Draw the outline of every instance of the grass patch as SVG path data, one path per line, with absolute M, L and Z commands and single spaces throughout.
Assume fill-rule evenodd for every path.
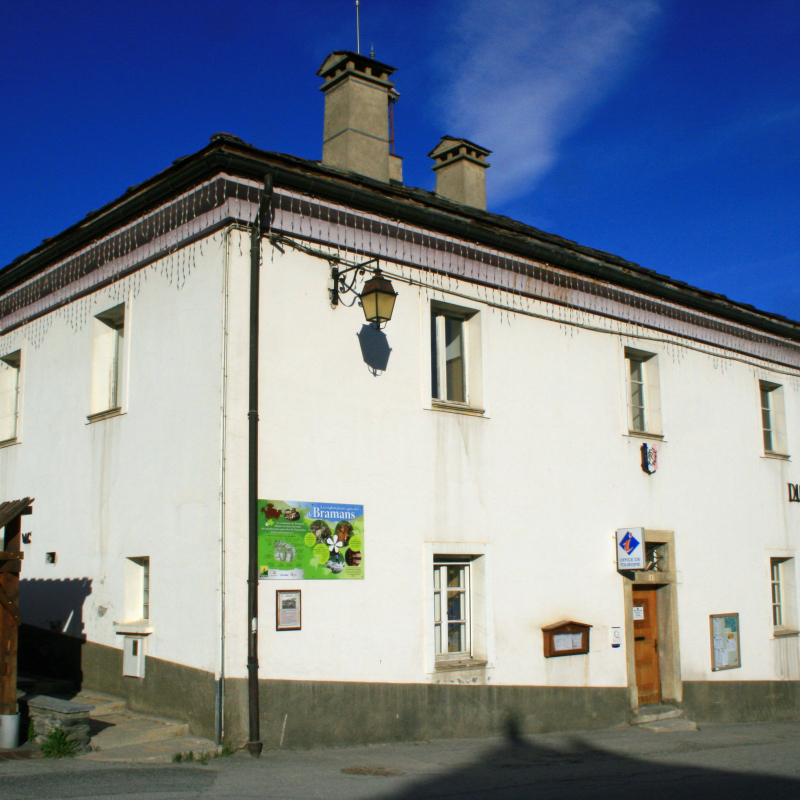
M 41 746 L 41 751 L 44 756 L 48 758 L 53 758 L 74 757 L 77 753 L 79 746 L 77 742 L 68 739 L 66 733 L 61 729 L 55 729 L 49 733 Z
M 229 745 L 225 743 L 219 750 L 201 751 L 196 754 L 193 751 L 173 753 L 172 760 L 173 763 L 197 762 L 205 766 L 210 760 L 220 758 L 231 756 L 237 751 Z

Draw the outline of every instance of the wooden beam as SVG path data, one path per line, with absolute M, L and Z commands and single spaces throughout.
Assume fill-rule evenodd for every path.
M 8 571 L 0 574 L 0 605 L 5 610 L 0 612 L 0 714 L 12 715 L 17 713 L 17 675 L 19 627 L 21 623 L 21 616 L 19 608 L 19 571 Z M 7 565 L 21 566 L 21 518 L 19 514 L 5 524 L 3 551 L 13 557 L 4 559 Z
M 2 584 L 0 584 L 0 604 L 12 617 L 17 624 L 17 625 L 21 624 L 21 615 L 18 606 L 11 600 Z

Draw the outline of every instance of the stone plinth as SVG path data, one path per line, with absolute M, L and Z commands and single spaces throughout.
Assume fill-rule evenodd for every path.
M 38 744 L 42 744 L 51 732 L 58 729 L 63 730 L 68 740 L 76 742 L 79 747 L 78 752 L 87 752 L 91 751 L 90 740 L 89 715 L 95 706 L 44 696 L 37 696 L 28 700 L 29 717 L 34 726 L 35 740 Z

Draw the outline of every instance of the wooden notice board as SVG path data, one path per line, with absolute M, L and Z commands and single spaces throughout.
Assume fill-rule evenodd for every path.
M 589 636 L 592 625 L 571 621 L 563 621 L 542 628 L 543 636 L 544 654 L 545 658 L 574 655 L 588 654 L 590 645 Z

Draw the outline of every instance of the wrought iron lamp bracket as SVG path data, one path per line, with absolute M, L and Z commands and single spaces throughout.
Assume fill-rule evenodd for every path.
M 371 270 L 373 272 L 379 268 L 379 258 L 374 258 L 360 264 L 352 265 L 342 269 L 337 265 L 332 265 L 331 269 L 332 287 L 330 290 L 331 305 L 338 306 L 340 296 L 352 292 L 358 299 L 360 295 L 354 288 L 358 277 L 364 275 L 367 271 L 367 267 L 371 264 L 376 264 L 375 269 Z M 352 273 L 349 283 L 347 277 L 348 273 Z

